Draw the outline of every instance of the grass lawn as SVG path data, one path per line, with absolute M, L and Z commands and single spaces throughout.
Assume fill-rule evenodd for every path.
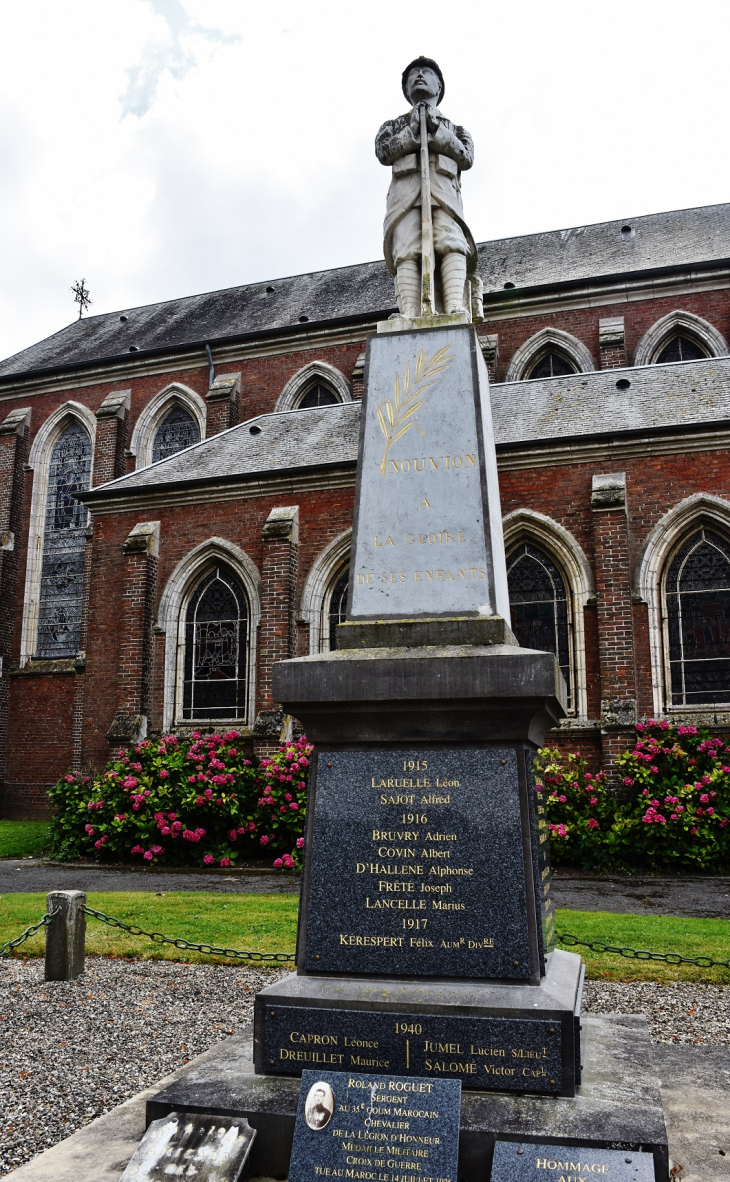
M 89 892 L 87 901 L 89 906 L 142 928 L 193 941 L 238 949 L 277 952 L 294 952 L 299 896 L 286 894 L 263 894 L 221 895 L 193 892 L 166 893 L 162 896 L 149 892 Z M 87 916 L 87 953 L 157 959 L 227 962 L 221 959 L 132 936 Z M 41 893 L 19 893 L 0 896 L 0 944 L 18 935 L 24 928 L 37 921 L 45 911 L 45 895 Z M 42 932 L 22 945 L 22 954 L 39 955 L 45 950 Z
M 48 843 L 49 829 L 48 821 L 22 821 L 0 820 L 0 858 L 19 858 L 36 855 L 43 853 Z
M 606 912 L 572 911 L 558 908 L 556 915 L 558 932 L 568 932 L 585 941 L 597 941 L 641 950 L 678 953 L 686 957 L 707 956 L 716 961 L 730 960 L 730 920 L 635 915 Z M 580 953 L 586 962 L 586 976 L 592 979 L 616 980 L 697 981 L 730 984 L 730 970 L 671 965 L 660 962 L 639 961 L 592 951 L 578 946 L 570 950 Z
M 179 938 L 248 950 L 294 952 L 298 903 L 297 895 L 261 894 L 221 895 L 192 892 L 168 893 L 161 896 L 148 892 L 91 892 L 88 897 L 89 906 L 139 926 Z M 653 951 L 675 951 L 687 956 L 707 955 L 716 960 L 730 959 L 730 922 L 716 919 L 695 919 L 557 910 L 557 930 L 569 932 L 584 940 L 594 940 Z M 661 962 L 634 961 L 577 948 L 586 961 L 588 977 L 596 979 L 669 981 L 682 980 L 730 984 L 730 970 L 667 965 Z M 202 961 L 219 959 L 154 943 L 143 937 L 134 937 L 89 918 L 87 922 L 87 951 L 92 954 Z M 39 919 L 45 909 L 45 895 L 38 893 L 22 893 L 0 896 L 0 945 Z M 42 955 L 44 942 L 42 933 L 28 941 L 17 955 Z

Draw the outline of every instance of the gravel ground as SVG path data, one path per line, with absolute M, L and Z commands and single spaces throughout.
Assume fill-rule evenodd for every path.
M 255 992 L 281 974 L 260 969 L 89 958 L 84 976 L 73 982 L 44 982 L 42 959 L 0 961 L 0 1174 L 7 1173 L 231 1034 L 251 1019 Z M 676 984 L 586 982 L 583 1010 L 588 1013 L 647 1013 L 653 1042 L 730 1045 L 730 987 Z
M 652 1041 L 661 1044 L 719 1044 L 730 1045 L 730 987 L 681 982 L 662 984 L 650 982 L 608 982 L 586 981 L 583 1000 L 583 1013 L 599 1013 L 646 1014 L 649 1023 Z
M 222 1040 L 252 1019 L 254 994 L 281 974 L 253 968 L 179 964 L 168 962 L 131 962 L 89 957 L 85 974 L 74 982 L 44 982 L 42 959 L 0 961 L 0 1175 L 5 1174 Z

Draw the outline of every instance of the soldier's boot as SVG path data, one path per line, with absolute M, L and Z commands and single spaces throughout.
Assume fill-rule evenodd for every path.
M 420 268 L 418 263 L 411 259 L 398 263 L 395 283 L 398 306 L 401 316 L 411 319 L 420 316 Z
M 464 299 L 466 279 L 466 256 L 455 252 L 451 252 L 443 256 L 441 264 L 441 282 L 442 286 L 444 311 L 446 314 L 464 311 Z

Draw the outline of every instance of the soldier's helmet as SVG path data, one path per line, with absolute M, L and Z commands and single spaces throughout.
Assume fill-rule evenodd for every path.
M 409 73 L 413 68 L 424 67 L 430 67 L 436 74 L 440 83 L 440 89 L 437 101 L 439 105 L 443 98 L 445 91 L 445 84 L 441 70 L 437 63 L 432 59 L 424 56 L 420 56 L 409 63 L 403 72 L 402 77 L 402 88 L 404 95 L 409 102 L 410 100 L 407 91 L 407 85 Z

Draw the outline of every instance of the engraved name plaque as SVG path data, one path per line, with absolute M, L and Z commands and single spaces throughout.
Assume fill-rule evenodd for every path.
M 490 1182 L 544 1182 L 548 1178 L 566 1182 L 593 1182 L 599 1178 L 612 1182 L 655 1182 L 654 1158 L 652 1154 L 630 1150 L 600 1149 L 573 1145 L 519 1143 L 496 1141 Z
M 266 1012 L 263 1063 L 268 1073 L 297 1075 L 310 1066 L 355 1072 L 379 1070 L 461 1080 L 467 1089 L 561 1094 L 563 1084 L 563 1041 L 560 1021 L 528 1018 L 504 1018 L 400 1012 L 377 1012 L 275 1005 Z
M 299 943 L 300 966 L 308 973 L 342 972 L 391 976 L 401 975 L 470 979 L 527 980 L 539 972 L 538 930 L 531 931 L 524 884 L 536 871 L 529 853 L 529 810 L 535 806 L 525 781 L 522 754 L 511 747 L 453 746 L 378 750 L 319 750 L 316 765 L 316 786 Z

